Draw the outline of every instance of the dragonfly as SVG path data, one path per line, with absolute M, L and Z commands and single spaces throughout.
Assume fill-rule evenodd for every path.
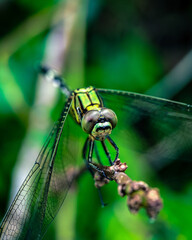
M 93 174 L 92 167 L 93 159 L 96 159 L 101 165 L 104 158 L 100 156 L 102 150 L 110 166 L 116 162 L 122 149 L 117 143 L 120 138 L 127 150 L 133 149 L 133 151 L 140 153 L 147 160 L 157 164 L 167 161 L 172 161 L 182 156 L 183 153 L 187 151 L 191 154 L 191 147 L 192 117 L 192 105 L 126 91 L 114 90 L 89 87 L 70 90 L 59 75 L 53 70 L 45 66 L 41 66 L 41 75 L 50 77 L 66 97 L 65 103 L 59 119 L 54 125 L 37 158 L 32 168 L 21 186 L 3 219 L 0 226 L 0 239 L 6 240 L 19 239 L 42 239 L 47 231 L 49 225 L 53 221 L 65 199 L 66 195 L 74 180 L 68 173 L 69 166 L 76 164 L 77 157 L 76 142 L 81 145 L 82 157 L 88 170 Z M 79 141 L 70 135 L 70 129 L 73 129 L 78 137 Z

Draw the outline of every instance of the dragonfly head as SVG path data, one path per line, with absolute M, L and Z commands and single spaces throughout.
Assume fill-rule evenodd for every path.
M 115 127 L 117 123 L 117 117 L 115 113 L 110 109 L 106 108 L 99 108 L 97 109 L 91 110 L 85 113 L 82 119 L 81 124 L 82 128 L 86 133 L 90 134 L 97 140 L 104 140 L 105 138 L 106 137 L 111 134 L 112 129 L 115 128 Z

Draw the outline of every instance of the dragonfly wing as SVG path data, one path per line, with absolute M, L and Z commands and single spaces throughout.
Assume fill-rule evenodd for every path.
M 40 152 L 35 163 L 19 190 L 14 200 L 6 214 L 0 226 L 0 239 L 32 239 L 30 240 L 41 239 L 47 229 L 48 225 L 52 222 L 64 200 L 73 179 L 66 174 L 67 164 L 70 159 L 69 153 L 65 153 L 67 147 L 67 138 L 65 134 L 68 131 L 63 130 L 64 124 L 70 109 L 72 98 L 69 98 L 65 105 L 64 109 L 58 122 L 56 122 L 46 142 Z
M 97 91 L 104 103 L 104 106 L 110 108 L 116 112 L 118 119 L 118 123 L 116 129 L 114 129 L 112 136 L 118 136 L 119 140 L 123 135 L 123 139 L 127 141 L 127 148 L 133 149 L 138 152 L 142 153 L 145 158 L 152 163 L 155 167 L 160 169 L 167 164 L 178 159 L 184 161 L 191 161 L 192 151 L 192 106 L 186 104 L 168 100 L 144 95 L 135 93 L 115 90 L 98 89 Z M 121 146 L 120 149 L 121 154 Z

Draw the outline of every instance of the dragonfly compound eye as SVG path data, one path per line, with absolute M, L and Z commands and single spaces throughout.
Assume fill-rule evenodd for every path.
M 115 113 L 116 112 L 114 112 L 110 109 L 106 108 L 102 108 L 101 113 L 104 117 L 106 120 L 107 121 L 111 123 L 113 129 L 114 128 L 115 128 L 117 124 L 117 117 Z
M 86 112 L 82 119 L 81 124 L 83 131 L 84 131 L 89 134 L 90 134 L 94 126 L 98 120 L 100 116 L 100 115 L 99 111 L 94 110 L 90 110 L 92 111 L 88 111 L 87 114 Z

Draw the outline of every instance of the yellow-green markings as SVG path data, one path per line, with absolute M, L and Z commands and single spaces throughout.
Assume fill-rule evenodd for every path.
M 102 107 L 103 107 L 103 104 L 101 100 L 98 96 L 94 88 L 93 87 L 89 87 L 87 88 L 83 88 L 74 90 L 73 94 L 72 107 L 72 114 L 73 116 L 79 125 L 81 122 L 81 120 L 77 111 L 78 108 L 80 111 L 82 116 L 88 111 Z

